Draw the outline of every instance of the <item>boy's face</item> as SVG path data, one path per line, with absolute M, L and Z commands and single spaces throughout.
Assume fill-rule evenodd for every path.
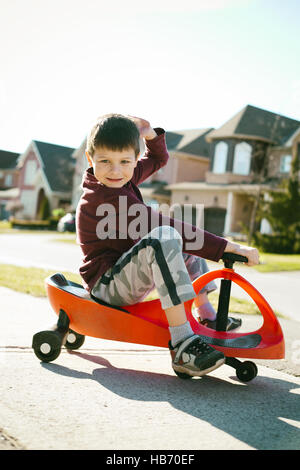
M 100 147 L 96 149 L 92 158 L 86 151 L 86 155 L 90 165 L 93 167 L 95 177 L 99 182 L 108 187 L 119 188 L 125 185 L 132 178 L 137 162 L 138 157 L 136 157 L 133 149 L 128 149 L 121 151 L 115 151 Z

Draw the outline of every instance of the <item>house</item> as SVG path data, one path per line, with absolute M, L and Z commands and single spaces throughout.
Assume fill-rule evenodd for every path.
M 18 184 L 19 194 L 15 201 L 20 207 L 17 216 L 26 219 L 37 219 L 42 220 L 47 218 L 55 208 L 60 207 L 70 208 L 72 193 L 73 177 L 75 162 L 72 156 L 75 149 L 58 145 L 32 140 L 24 153 L 19 156 L 17 165 L 19 172 L 19 177 Z
M 219 128 L 211 130 L 205 137 L 210 146 L 210 166 L 203 181 L 200 171 L 198 181 L 188 181 L 168 185 L 167 189 L 171 190 L 171 204 L 183 204 L 187 201 L 195 206 L 201 202 L 204 206 L 204 228 L 219 235 L 232 236 L 240 236 L 244 226 L 249 226 L 255 199 L 260 192 L 265 193 L 269 190 L 277 187 L 281 180 L 289 176 L 291 168 L 291 162 L 293 158 L 300 158 L 300 122 L 253 106 L 248 105 Z M 263 221 L 257 228 L 264 232 L 270 232 L 267 222 Z
M 16 198 L 18 194 L 18 175 L 17 162 L 19 155 L 18 153 L 0 150 L 0 220 L 8 219 L 10 214 L 7 208 L 7 204 L 12 200 Z
M 206 135 L 213 129 L 191 129 L 166 132 L 166 142 L 170 157 L 166 166 L 162 168 L 156 173 L 150 176 L 140 187 L 144 200 L 149 203 L 170 204 L 171 198 L 171 192 L 168 188 L 168 185 L 189 181 L 205 181 L 205 173 L 209 170 L 210 162 L 210 148 L 211 144 L 206 140 Z

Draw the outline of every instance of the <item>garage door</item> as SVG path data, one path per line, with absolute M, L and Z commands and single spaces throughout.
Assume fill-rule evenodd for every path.
M 219 236 L 223 236 L 224 229 L 225 223 L 226 209 L 218 208 L 208 208 L 204 209 L 204 228 L 208 231 Z

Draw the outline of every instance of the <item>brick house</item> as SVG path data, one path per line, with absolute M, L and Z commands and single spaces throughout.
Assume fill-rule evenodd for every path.
M 166 203 L 170 204 L 171 198 L 171 192 L 168 188 L 169 185 L 185 182 L 200 181 L 205 181 L 205 177 L 210 165 L 210 148 L 211 144 L 206 140 L 206 136 L 213 129 L 191 129 L 166 132 L 166 142 L 170 157 L 167 165 L 151 176 L 141 184 L 140 188 L 145 202 L 152 203 Z
M 10 214 L 7 208 L 7 204 L 18 196 L 18 188 L 17 190 L 19 172 L 17 168 L 17 162 L 19 155 L 18 153 L 0 150 L 0 220 L 8 219 Z
M 25 219 L 45 219 L 50 215 L 52 210 L 58 207 L 67 207 L 71 205 L 73 177 L 75 161 L 72 156 L 75 149 L 58 145 L 32 140 L 24 153 L 19 156 L 17 165 L 19 172 L 18 188 L 19 192 L 16 202 L 22 207 L 17 214 L 17 217 Z
M 277 187 L 282 179 L 289 176 L 291 168 L 291 162 L 293 158 L 300 158 L 300 122 L 253 106 L 248 105 L 218 129 L 214 129 L 205 136 L 210 145 L 210 166 L 203 183 L 201 174 L 198 181 L 173 184 L 166 187 L 172 192 L 171 203 L 183 204 L 187 201 L 195 206 L 198 202 L 204 204 L 204 227 L 211 232 L 227 236 L 240 236 L 244 225 L 248 226 L 253 208 L 253 200 L 259 191 L 266 192 Z M 257 228 L 263 232 L 270 232 L 270 228 L 264 219 Z

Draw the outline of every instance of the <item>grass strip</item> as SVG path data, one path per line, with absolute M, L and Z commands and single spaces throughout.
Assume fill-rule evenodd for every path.
M 56 273 L 57 271 L 33 267 L 27 267 L 5 264 L 0 264 L 0 285 L 17 291 L 39 297 L 43 297 L 46 296 L 46 291 L 44 283 L 46 277 Z M 62 272 L 66 278 L 74 282 L 77 282 L 81 284 L 81 279 L 79 274 L 68 272 Z
M 17 291 L 39 297 L 46 297 L 45 282 L 45 278 L 56 273 L 58 271 L 32 267 L 26 267 L 4 264 L 0 264 L 0 285 Z M 256 305 L 252 301 L 231 297 L 230 302 L 230 312 L 240 314 L 251 314 L 255 315 L 260 313 Z M 79 274 L 68 272 L 61 272 L 68 279 L 74 282 L 81 284 L 81 279 Z M 218 292 L 212 292 L 209 296 L 210 301 L 217 311 L 218 297 Z M 147 297 L 145 301 L 153 300 L 158 297 L 156 290 L 154 290 Z

